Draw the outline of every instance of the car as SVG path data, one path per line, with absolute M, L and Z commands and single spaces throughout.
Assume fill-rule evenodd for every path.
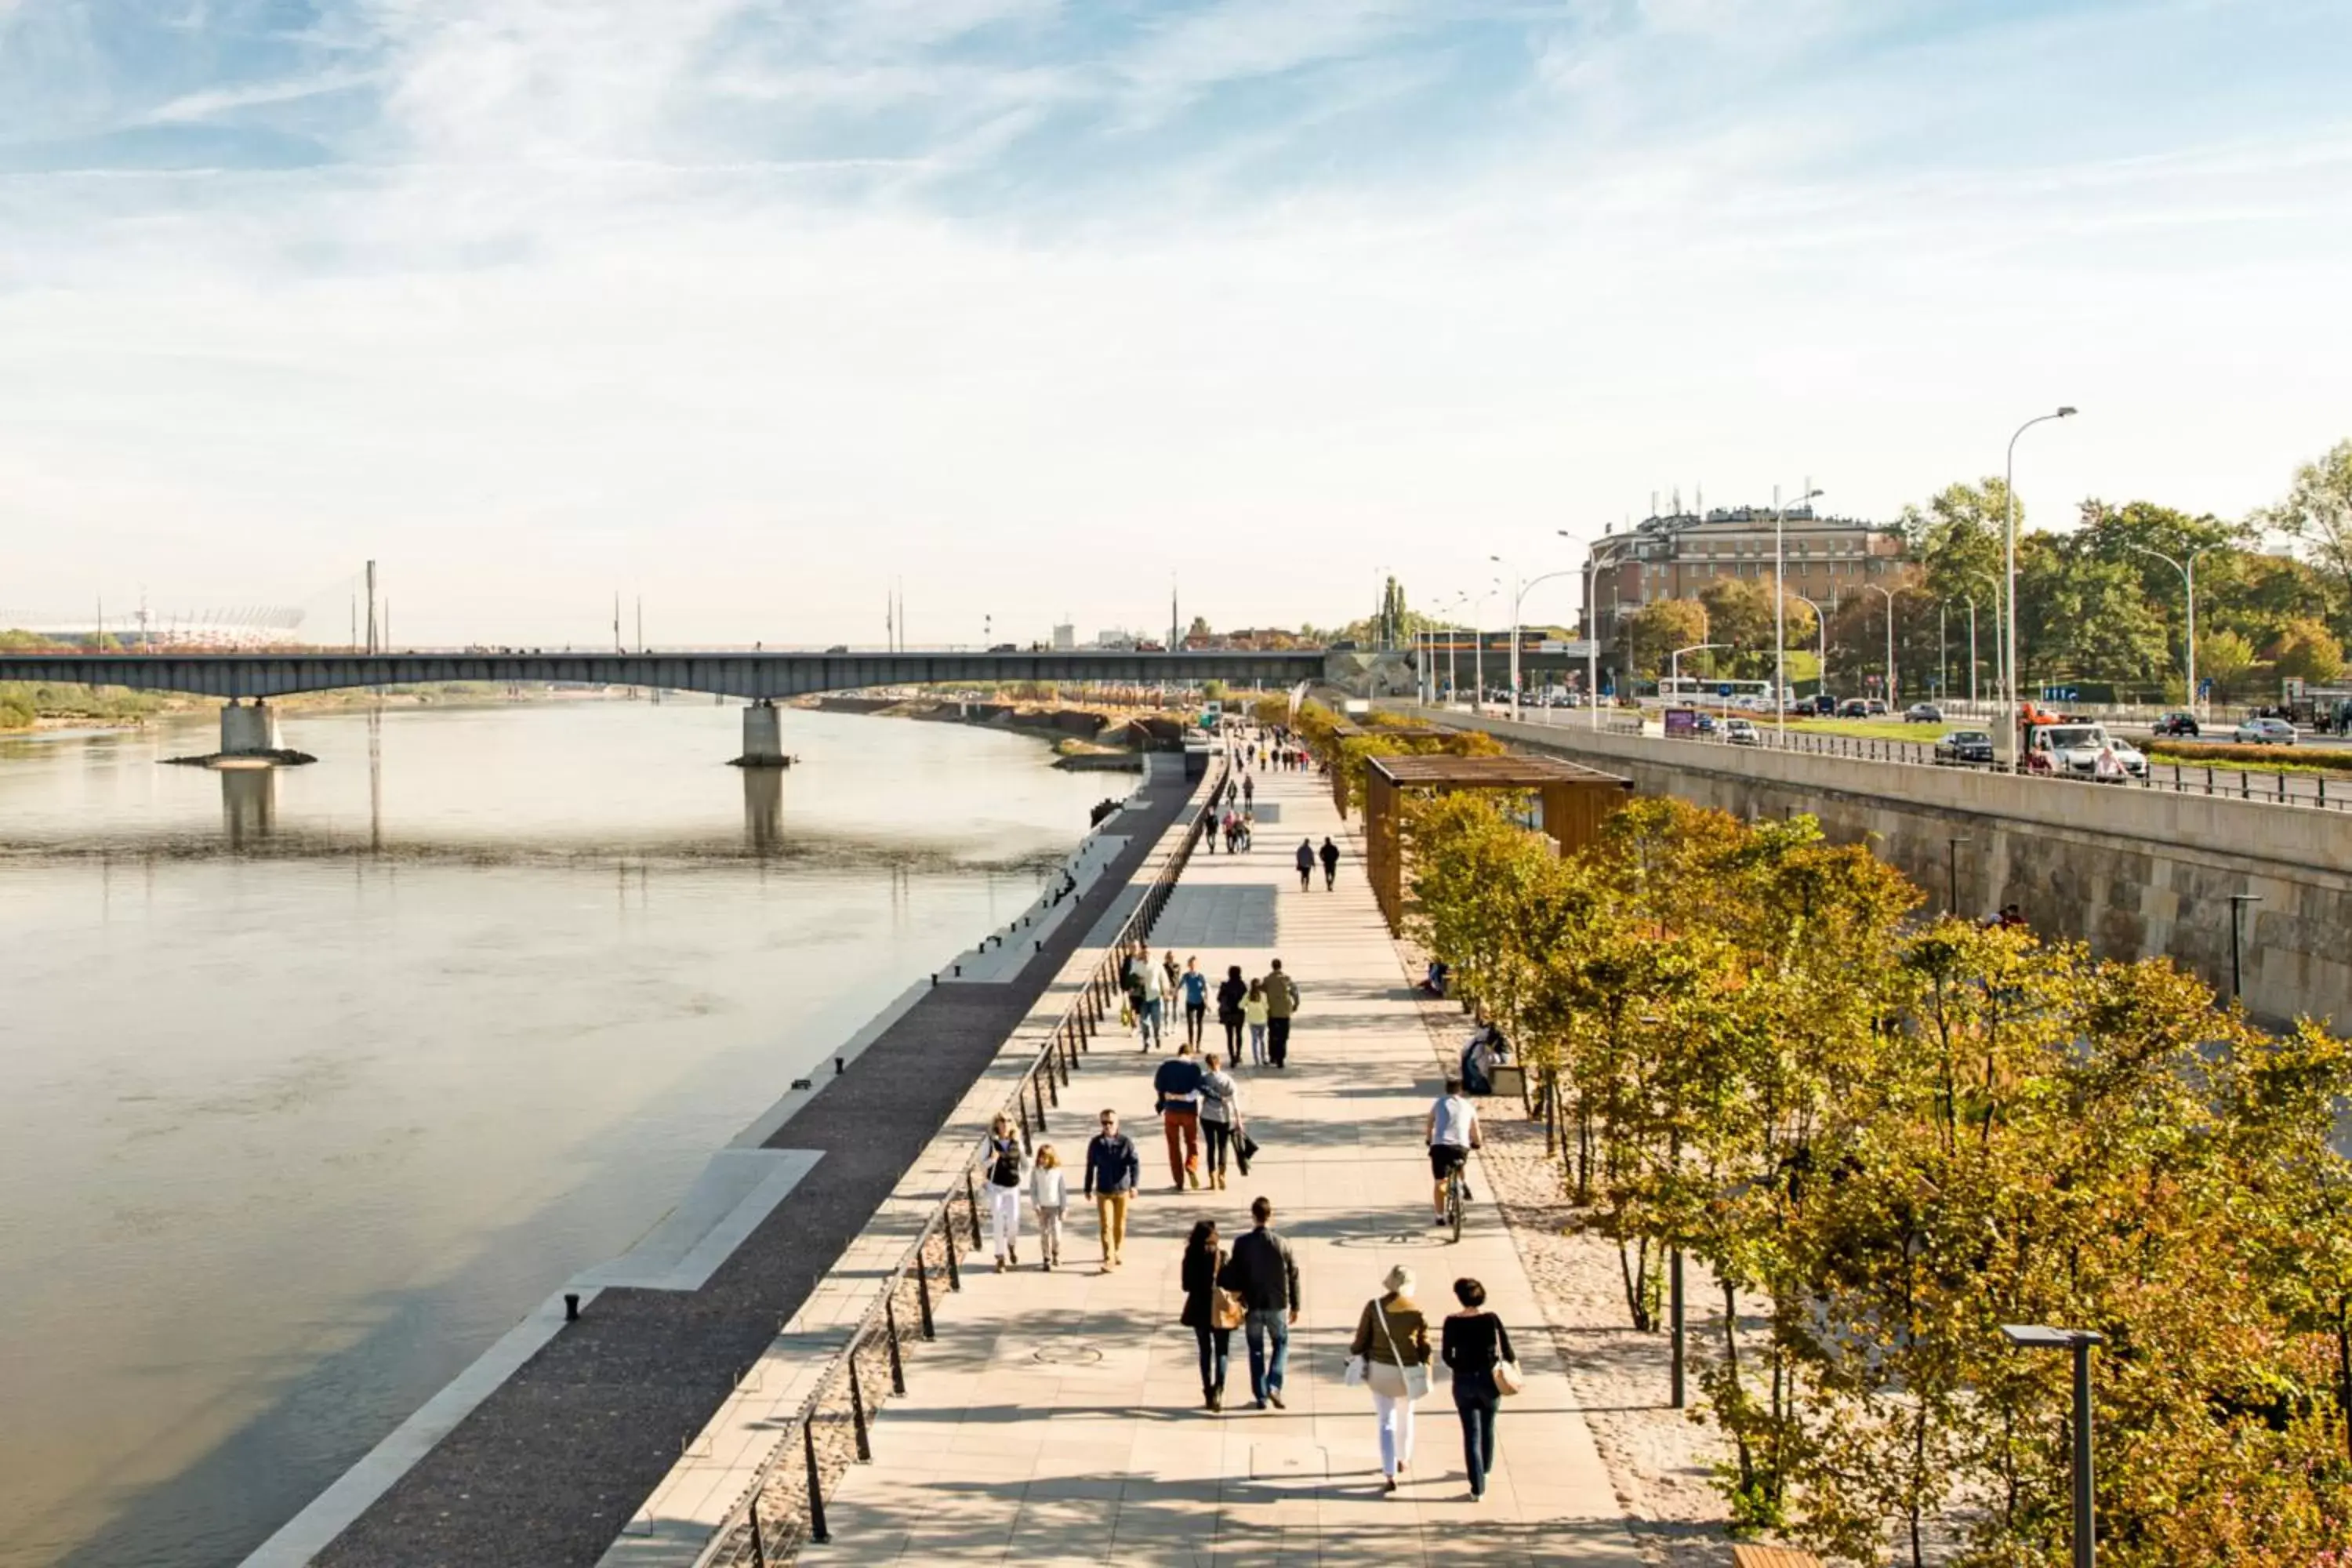
M 2186 712 L 2169 712 L 2158 718 L 2150 728 L 2155 736 L 2182 736 L 2194 738 L 2200 735 L 2200 729 L 2196 718 Z
M 2121 765 L 2123 776 L 2136 778 L 2146 776 L 2147 762 L 2146 755 L 2122 738 L 2110 736 L 2107 742 L 2107 750 Z
M 1761 744 L 1761 735 L 1754 722 L 1747 718 L 1733 717 L 1726 720 L 1722 725 L 1722 739 L 1729 744 L 1755 746 Z
M 1907 722 L 1940 723 L 1945 721 L 1939 708 L 1931 703 L 1922 702 L 1912 704 L 1906 711 L 1904 720 Z
M 2035 725 L 2030 731 L 2026 758 L 2028 771 L 2089 779 L 2121 779 L 2145 773 L 2147 764 L 2143 754 L 2108 735 L 2102 725 L 2085 721 Z
M 1884 716 L 1889 713 L 1890 710 L 1886 700 L 1876 699 L 1869 699 L 1865 703 L 1865 716 Z
M 1983 730 L 1958 730 L 1946 733 L 1934 743 L 1933 761 L 1939 765 L 1990 764 L 1995 759 L 1992 736 Z
M 1697 734 L 1704 735 L 1713 735 L 1717 730 L 1717 721 L 1713 716 L 1703 711 L 1695 714 L 1695 728 Z
M 1823 717 L 1833 716 L 1838 712 L 1839 701 L 1832 694 L 1822 692 L 1809 700 L 1799 700 L 1797 710 L 1801 712 L 1810 711 L 1815 715 Z
M 2286 721 L 2273 718 L 2252 718 L 2241 722 L 2232 732 L 2232 741 L 2242 744 L 2294 744 L 2298 737 L 2294 727 Z
M 1839 718 L 1864 718 L 1869 716 L 1870 705 L 1864 699 L 1845 699 L 1837 705 L 1836 713 Z

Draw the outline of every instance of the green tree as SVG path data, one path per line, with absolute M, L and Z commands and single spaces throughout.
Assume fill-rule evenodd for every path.
M 1709 641 L 1707 614 L 1699 601 L 1691 599 L 1655 600 L 1643 606 L 1628 622 L 1631 663 L 1637 673 L 1655 678 L 1666 669 L 1672 650 Z
M 2225 630 L 2200 634 L 2198 654 L 2200 679 L 2211 679 L 2218 693 L 2230 694 L 2256 662 L 2256 651 L 2246 637 L 2234 630 Z
M 2336 626 L 2352 634 L 2352 440 L 2344 441 L 2298 469 L 2284 500 L 2257 514 L 2255 521 L 2294 541 L 2330 579 Z
M 2343 644 L 2325 626 L 2315 620 L 2299 619 L 2287 624 L 2269 655 L 2277 674 L 2318 682 L 2331 682 L 2343 673 L 2345 663 Z

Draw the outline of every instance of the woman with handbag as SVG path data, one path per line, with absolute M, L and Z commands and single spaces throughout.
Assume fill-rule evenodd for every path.
M 1224 1058 L 1238 1068 L 1243 1060 L 1243 1028 L 1245 1018 L 1244 1005 L 1249 990 L 1238 964 L 1229 965 L 1226 978 L 1220 984 L 1216 993 L 1218 1020 L 1225 1034 Z
M 1354 1336 L 1347 1382 L 1366 1384 L 1371 1392 L 1379 1422 L 1381 1457 L 1386 1492 L 1395 1492 L 1398 1476 L 1408 1468 L 1413 1444 L 1413 1406 L 1429 1390 L 1431 1350 L 1423 1314 L 1412 1298 L 1416 1279 L 1410 1269 L 1398 1265 L 1384 1279 L 1384 1295 L 1366 1303 Z
M 1192 1329 L 1198 1344 L 1204 1406 L 1212 1412 L 1220 1411 L 1227 1371 L 1231 1332 L 1244 1321 L 1244 1309 L 1238 1297 L 1215 1283 L 1225 1258 L 1214 1222 L 1203 1219 L 1194 1225 L 1181 1262 L 1180 1279 L 1185 1300 L 1179 1322 Z
M 1505 1326 L 1497 1315 L 1485 1310 L 1486 1293 L 1481 1282 L 1465 1277 L 1455 1281 L 1453 1289 L 1463 1309 L 1444 1321 L 1441 1343 L 1444 1362 L 1452 1370 L 1453 1396 L 1463 1428 L 1465 1463 L 1472 1501 L 1482 1500 L 1487 1477 L 1496 1460 L 1496 1416 L 1500 1396 L 1518 1392 L 1522 1381 Z

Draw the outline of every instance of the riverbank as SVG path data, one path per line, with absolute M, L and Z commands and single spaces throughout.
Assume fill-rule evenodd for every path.
M 684 1246 L 676 1229 L 663 1245 L 661 1278 L 650 1280 L 642 1257 L 615 1278 L 576 1279 L 581 1318 L 567 1322 L 559 1292 L 476 1369 L 424 1428 L 395 1435 L 249 1561 L 261 1565 L 316 1561 L 334 1564 L 468 1563 L 593 1563 L 678 1455 L 680 1439 L 704 1424 L 876 1208 L 1059 968 L 1119 900 L 1150 841 L 1178 815 L 1186 793 L 1180 778 L 1154 777 L 1097 834 L 1091 880 L 1056 905 L 1026 910 L 965 960 L 973 973 L 959 977 L 949 962 L 867 1027 L 863 1047 L 844 1047 L 833 1075 L 817 1074 L 748 1128 L 724 1163 L 770 1207 L 737 1217 L 738 1238 L 718 1224 Z M 709 1212 L 732 1186 L 691 1205 Z

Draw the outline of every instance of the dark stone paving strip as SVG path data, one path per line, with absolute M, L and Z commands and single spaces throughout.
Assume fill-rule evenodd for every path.
M 819 1150 L 825 1155 L 700 1290 L 689 1293 L 609 1288 L 313 1560 L 325 1568 L 408 1568 L 424 1563 L 508 1568 L 592 1568 L 679 1456 L 681 1443 L 701 1428 L 836 1258 L 859 1233 L 1105 910 L 1112 906 L 1189 795 L 1186 784 L 1158 782 L 1115 827 L 1131 840 L 1013 983 L 942 985 L 927 994 L 770 1140 L 770 1147 Z

